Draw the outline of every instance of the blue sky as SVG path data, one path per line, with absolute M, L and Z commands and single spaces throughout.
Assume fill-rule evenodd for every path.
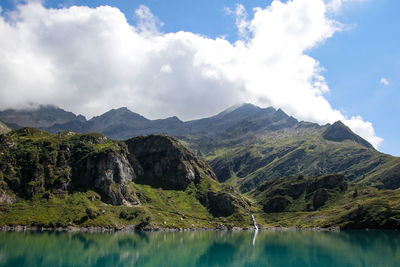
M 377 134 L 385 139 L 379 149 L 387 153 L 400 156 L 400 118 L 396 115 L 400 113 L 400 81 L 399 77 L 400 71 L 400 18 L 397 12 L 400 8 L 400 2 L 387 0 L 371 0 L 346 7 L 337 19 L 343 23 L 354 26 L 349 30 L 338 33 L 324 44 L 310 53 L 319 60 L 326 69 L 324 74 L 331 89 L 331 93 L 327 97 L 333 106 L 351 115 L 359 115 L 373 123 Z M 380 81 L 383 76 L 390 82 L 386 87 Z
M 400 130 L 400 104 L 399 80 L 400 66 L 400 48 L 399 44 L 400 32 L 400 17 L 397 13 L 400 8 L 400 1 L 386 0 L 351 0 L 341 5 L 340 9 L 327 15 L 331 19 L 342 24 L 342 29 L 334 33 L 332 37 L 328 37 L 304 52 L 317 61 L 323 69 L 320 73 L 324 78 L 331 91 L 323 93 L 324 98 L 328 101 L 332 108 L 339 111 L 346 117 L 361 116 L 363 120 L 372 123 L 376 135 L 384 139 L 379 147 L 380 151 L 400 156 L 400 141 L 397 137 Z M 165 1 L 156 0 L 130 1 L 44 1 L 43 5 L 47 8 L 57 8 L 83 5 L 95 8 L 101 5 L 108 5 L 119 8 L 130 24 L 136 26 L 139 22 L 135 12 L 141 5 L 145 5 L 163 24 L 158 28 L 161 33 L 175 33 L 179 31 L 189 32 L 202 35 L 211 39 L 223 36 L 231 44 L 241 38 L 238 34 L 235 15 L 227 12 L 226 7 L 234 12 L 238 3 L 244 6 L 248 13 L 248 20 L 252 20 L 254 15 L 253 8 L 258 7 L 265 8 L 270 5 L 272 1 L 249 0 L 245 1 L 231 1 L 227 0 L 211 1 Z M 1 0 L 0 4 L 3 10 L 3 14 L 15 9 L 15 0 Z M 153 113 L 135 109 L 139 105 L 135 103 L 134 107 L 127 106 L 136 111 L 151 117 L 159 117 L 161 113 Z M 71 106 L 71 110 L 90 116 L 90 112 L 78 109 Z M 183 110 L 170 110 L 184 118 Z M 213 112 L 221 108 L 217 105 L 209 109 Z M 293 107 L 292 115 L 300 114 Z M 59 104 L 68 110 L 68 104 Z M 318 118 L 314 119 L 318 122 L 324 122 Z M 199 112 L 199 116 L 208 114 Z M 302 118 L 309 118 L 305 114 Z

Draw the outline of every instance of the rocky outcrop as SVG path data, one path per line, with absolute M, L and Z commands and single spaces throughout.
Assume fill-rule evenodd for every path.
M 16 202 L 16 198 L 13 196 L 11 196 L 5 193 L 0 193 L 0 203 L 3 203 L 12 204 Z
M 27 200 L 38 199 L 48 200 L 56 196 L 66 195 L 71 193 L 93 191 L 99 194 L 103 202 L 114 205 L 125 205 L 129 206 L 148 204 L 149 198 L 144 197 L 141 187 L 134 184 L 144 184 L 160 190 L 175 190 L 184 191 L 205 206 L 212 215 L 216 217 L 232 215 L 236 211 L 243 212 L 247 204 L 238 193 L 231 187 L 225 187 L 218 183 L 215 175 L 207 163 L 193 154 L 174 138 L 160 135 L 155 135 L 133 138 L 126 141 L 113 141 L 98 133 L 84 134 L 77 134 L 70 131 L 55 135 L 31 128 L 23 128 L 6 135 L 0 135 L 0 202 L 9 202 L 14 200 L 1 193 L 10 191 L 15 193 L 16 197 L 23 198 Z M 94 212 L 88 212 L 87 218 L 96 218 Z
M 31 128 L 23 128 L 0 138 L 0 175 L 9 188 L 22 198 L 31 199 L 37 195 L 46 194 L 49 198 L 49 194 L 65 194 L 69 192 L 93 190 L 101 195 L 104 202 L 116 205 L 129 204 L 137 204 L 138 200 L 127 185 L 134 180 L 136 176 L 142 174 L 140 166 L 135 163 L 135 159 L 130 157 L 125 144 L 110 140 L 99 134 L 88 134 L 80 135 L 73 133 L 64 133 L 56 136 Z
M 221 186 L 216 180 L 216 176 L 206 162 L 196 156 L 173 138 L 167 136 L 155 135 L 133 138 L 123 142 L 110 140 L 100 134 L 78 134 L 71 132 L 67 132 L 55 135 L 31 128 L 23 128 L 5 136 L 0 136 L 0 180 L 7 190 L 12 190 L 19 198 L 31 199 L 37 196 L 41 196 L 45 199 L 49 199 L 56 195 L 93 190 L 100 195 L 103 202 L 114 205 L 141 205 L 141 195 L 136 193 L 132 183 L 144 184 L 163 189 L 169 189 L 185 191 L 190 186 L 202 204 L 215 216 L 228 216 L 237 210 L 240 205 L 245 206 L 240 200 L 239 194 L 232 188 L 227 192 L 220 192 Z M 2 197 L 3 201 L 9 202 L 10 198 Z
M 350 140 L 355 142 L 361 145 L 371 149 L 374 149 L 372 145 L 367 141 L 354 133 L 350 130 L 350 128 L 345 125 L 340 121 L 338 121 L 333 124 L 327 128 L 323 134 L 323 138 L 327 140 L 338 142 L 341 142 L 346 140 Z
M 134 179 L 136 183 L 146 184 L 165 189 L 185 190 L 191 182 L 199 183 L 206 175 L 216 180 L 216 176 L 206 162 L 198 158 L 192 153 L 184 147 L 176 140 L 171 137 L 156 135 L 132 138 L 125 142 L 128 147 L 129 153 L 137 159 L 143 170 L 143 174 Z
M 10 131 L 11 131 L 4 123 L 0 121 L 0 134 L 4 134 L 9 132 Z
M 105 151 L 86 158 L 73 168 L 73 173 L 72 186 L 79 188 L 91 188 L 99 192 L 105 202 L 116 205 L 121 205 L 127 202 L 137 204 L 138 201 L 129 190 L 127 184 L 135 179 L 136 175 L 134 170 L 128 159 L 128 155 L 124 153 L 112 151 Z

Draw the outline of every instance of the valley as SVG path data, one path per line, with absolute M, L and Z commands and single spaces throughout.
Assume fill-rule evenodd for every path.
M 53 106 L 41 106 L 38 111 L 27 116 L 14 110 L 0 112 L 0 119 L 10 128 L 17 129 L 0 136 L 0 225 L 10 227 L 23 225 L 37 228 L 100 227 L 110 229 L 228 229 L 253 227 L 253 214 L 260 228 L 278 227 L 323 228 L 338 227 L 346 229 L 361 228 L 396 229 L 400 228 L 400 159 L 380 152 L 340 122 L 321 126 L 311 122 L 300 122 L 279 110 L 244 104 L 228 109 L 212 117 L 184 123 L 175 117 L 159 120 L 149 120 L 125 108 L 113 110 L 89 120 Z M 19 118 L 18 122 L 27 125 L 12 124 L 8 118 Z M 46 112 L 48 119 L 39 119 Z M 35 126 L 40 130 L 25 126 Z

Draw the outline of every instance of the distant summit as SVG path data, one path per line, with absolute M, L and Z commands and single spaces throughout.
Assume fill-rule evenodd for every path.
M 400 161 L 377 151 L 365 140 L 353 132 L 341 122 L 321 126 L 315 123 L 299 121 L 285 113 L 282 109 L 276 109 L 272 107 L 262 108 L 248 103 L 231 107 L 211 117 L 184 122 L 176 117 L 151 120 L 124 107 L 112 110 L 88 120 L 58 108 L 43 106 L 32 112 L 4 111 L 0 113 L 8 118 L 16 117 L 23 127 L 24 123 L 40 125 L 52 125 L 38 128 L 54 133 L 69 131 L 80 133 L 99 132 L 111 139 L 126 140 L 133 137 L 154 134 L 169 135 L 180 140 L 194 152 L 206 159 L 213 169 L 219 181 L 237 185 L 244 192 L 248 192 L 261 183 L 269 179 L 295 175 L 314 176 L 336 173 L 345 175 L 350 181 L 364 182 L 379 188 L 400 188 Z
M 16 126 L 27 127 L 34 127 L 38 128 L 45 127 L 49 127 L 55 124 L 59 124 L 66 123 L 72 121 L 76 121 L 85 122 L 86 118 L 81 115 L 76 115 L 72 112 L 68 112 L 60 108 L 53 105 L 39 105 L 38 107 L 26 109 L 8 109 L 0 112 L 0 120 L 7 124 L 11 124 Z
M 230 136 L 261 132 L 259 133 L 295 128 L 299 129 L 324 127 L 317 124 L 305 122 L 299 122 L 294 118 L 288 115 L 281 109 L 276 110 L 272 107 L 262 108 L 249 103 L 242 103 L 228 108 L 214 116 L 185 122 L 175 116 L 164 119 L 151 120 L 124 107 L 110 110 L 87 121 L 83 115 L 76 115 L 53 105 L 40 105 L 33 109 L 24 109 L 20 110 L 8 109 L 0 112 L 0 121 L 13 128 L 28 127 L 34 127 L 54 133 L 66 131 L 72 131 L 80 133 L 99 132 L 110 138 L 122 140 L 137 136 L 151 134 L 167 134 L 176 136 L 199 135 L 214 136 L 219 135 Z M 354 133 L 346 125 L 339 121 L 326 128 L 323 134 L 323 138 L 330 141 L 341 142 L 348 140 L 355 142 L 365 147 L 373 149 L 372 145 Z
M 371 149 L 374 149 L 372 145 L 364 139 L 352 132 L 351 129 L 341 122 L 342 121 L 338 121 L 333 124 L 327 128 L 323 135 L 323 137 L 327 140 L 338 142 L 342 142 L 346 140 L 350 140 Z

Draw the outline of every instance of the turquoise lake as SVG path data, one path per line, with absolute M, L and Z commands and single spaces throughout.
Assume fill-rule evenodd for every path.
M 331 232 L 287 231 L 258 231 L 257 236 L 255 231 L 228 232 L 222 231 L 197 231 L 193 232 L 107 233 L 68 233 L 46 232 L 0 232 L 0 266 L 143 266 L 297 266 L 400 266 L 400 231 L 343 231 L 339 233 Z

